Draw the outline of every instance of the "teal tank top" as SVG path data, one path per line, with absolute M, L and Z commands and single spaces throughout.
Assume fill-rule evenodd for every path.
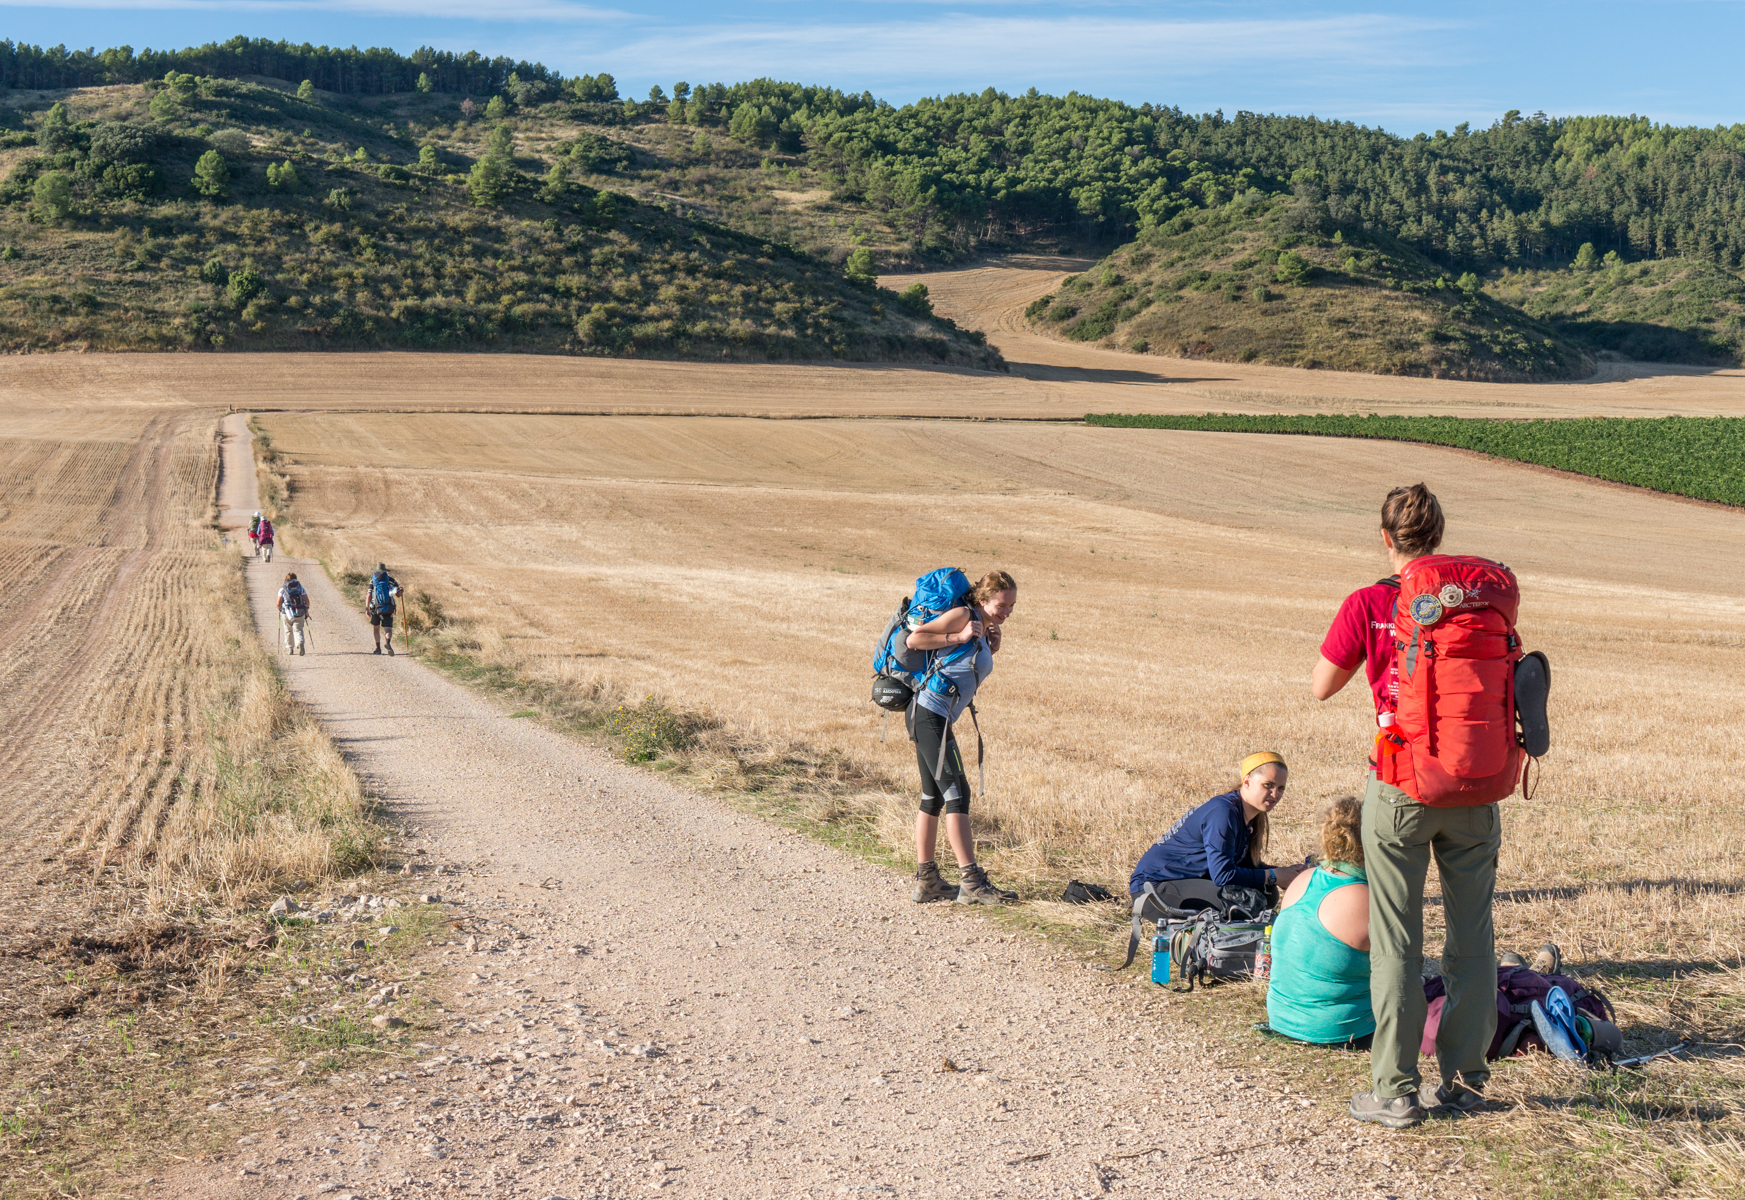
M 1339 941 L 1326 930 L 1317 913 L 1322 900 L 1334 890 L 1365 880 L 1359 869 L 1349 868 L 1355 875 L 1337 875 L 1317 866 L 1302 897 L 1274 919 L 1271 947 L 1272 959 L 1267 1000 L 1268 1020 L 1273 1029 L 1301 1041 L 1320 1044 L 1337 1044 L 1373 1033 L 1376 1025 L 1370 1000 L 1370 956 Z

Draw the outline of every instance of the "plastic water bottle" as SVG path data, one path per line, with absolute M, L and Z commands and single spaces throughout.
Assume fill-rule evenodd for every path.
M 1153 955 L 1151 979 L 1154 984 L 1167 985 L 1170 980 L 1170 938 L 1160 934 L 1153 938 Z
M 1271 957 L 1271 947 L 1272 925 L 1267 925 L 1264 930 L 1260 948 L 1257 954 L 1253 971 L 1253 978 L 1258 981 L 1266 981 L 1270 977 Z

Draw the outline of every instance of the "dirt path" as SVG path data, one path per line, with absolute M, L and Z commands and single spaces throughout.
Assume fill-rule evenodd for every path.
M 1415 1196 L 1442 1195 L 1443 1182 L 1404 1165 L 1416 1150 L 1348 1122 L 1336 1106 L 1287 1095 L 1255 1067 L 1237 1068 L 1209 1035 L 1167 1015 L 1168 996 L 1120 985 L 953 906 L 912 906 L 900 879 L 508 715 L 408 658 L 373 657 L 367 629 L 316 566 L 284 559 L 248 570 L 261 635 L 272 637 L 271 595 L 284 570 L 298 569 L 313 594 L 314 654 L 285 661 L 287 676 L 398 820 L 417 828 L 431 860 L 467 865 L 443 901 L 467 927 L 489 930 L 472 954 L 457 941 L 430 955 L 430 977 L 406 985 L 438 1006 L 439 1029 L 418 1029 L 418 1067 L 268 1100 L 233 1162 L 186 1167 L 161 1182 L 163 1196 L 435 1195 L 634 1196 L 656 1188 L 693 1196 L 901 1195 L 1078 1196 L 1128 1189 L 1213 1196 L 1325 1196 L 1327 1178 Z M 253 507 L 248 446 L 234 417 L 227 424 L 224 510 L 239 524 Z M 1472 1196 L 1472 1181 L 1452 1179 L 1446 1195 Z

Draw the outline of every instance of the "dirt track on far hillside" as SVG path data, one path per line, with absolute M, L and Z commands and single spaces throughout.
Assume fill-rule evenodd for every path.
M 161 1182 L 162 1196 L 433 1195 L 631 1196 L 662 1188 L 683 1196 L 899 1195 L 1082 1196 L 1125 1190 L 1154 1194 L 1322 1196 L 1329 1176 L 1410 1196 L 1444 1195 L 1444 1182 L 1401 1161 L 1418 1151 L 1351 1123 L 1333 1105 L 1282 1094 L 1192 1021 L 1150 1019 L 1174 1002 L 1164 992 L 1138 993 L 956 907 L 910 905 L 900 879 L 507 715 L 410 659 L 371 656 L 367 629 L 314 567 L 315 655 L 287 660 L 287 676 L 399 819 L 417 823 L 435 860 L 468 865 L 444 903 L 459 922 L 491 932 L 471 955 L 455 942 L 432 956 L 433 977 L 407 985 L 441 1006 L 414 1034 L 418 1063 L 390 1076 L 335 1078 L 322 1096 L 259 1098 L 259 1118 L 231 1162 L 187 1166 Z M 249 567 L 256 617 L 269 638 L 272 587 L 282 572 L 308 563 Z M 238 437 L 227 445 L 227 481 L 247 478 L 247 445 Z M 224 499 L 229 524 L 253 505 L 234 490 Z M 1448 1177 L 1446 1194 L 1473 1195 L 1470 1178 Z M 1244 1147 L 1236 1168 L 1221 1153 Z

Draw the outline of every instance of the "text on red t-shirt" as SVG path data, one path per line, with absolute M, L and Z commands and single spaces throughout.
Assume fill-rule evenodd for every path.
M 1360 662 L 1366 665 L 1368 679 L 1378 711 L 1391 711 L 1397 706 L 1398 680 L 1395 664 L 1394 621 L 1398 590 L 1397 585 L 1377 583 L 1351 593 L 1341 605 L 1321 646 L 1321 656 L 1342 670 L 1354 670 Z

